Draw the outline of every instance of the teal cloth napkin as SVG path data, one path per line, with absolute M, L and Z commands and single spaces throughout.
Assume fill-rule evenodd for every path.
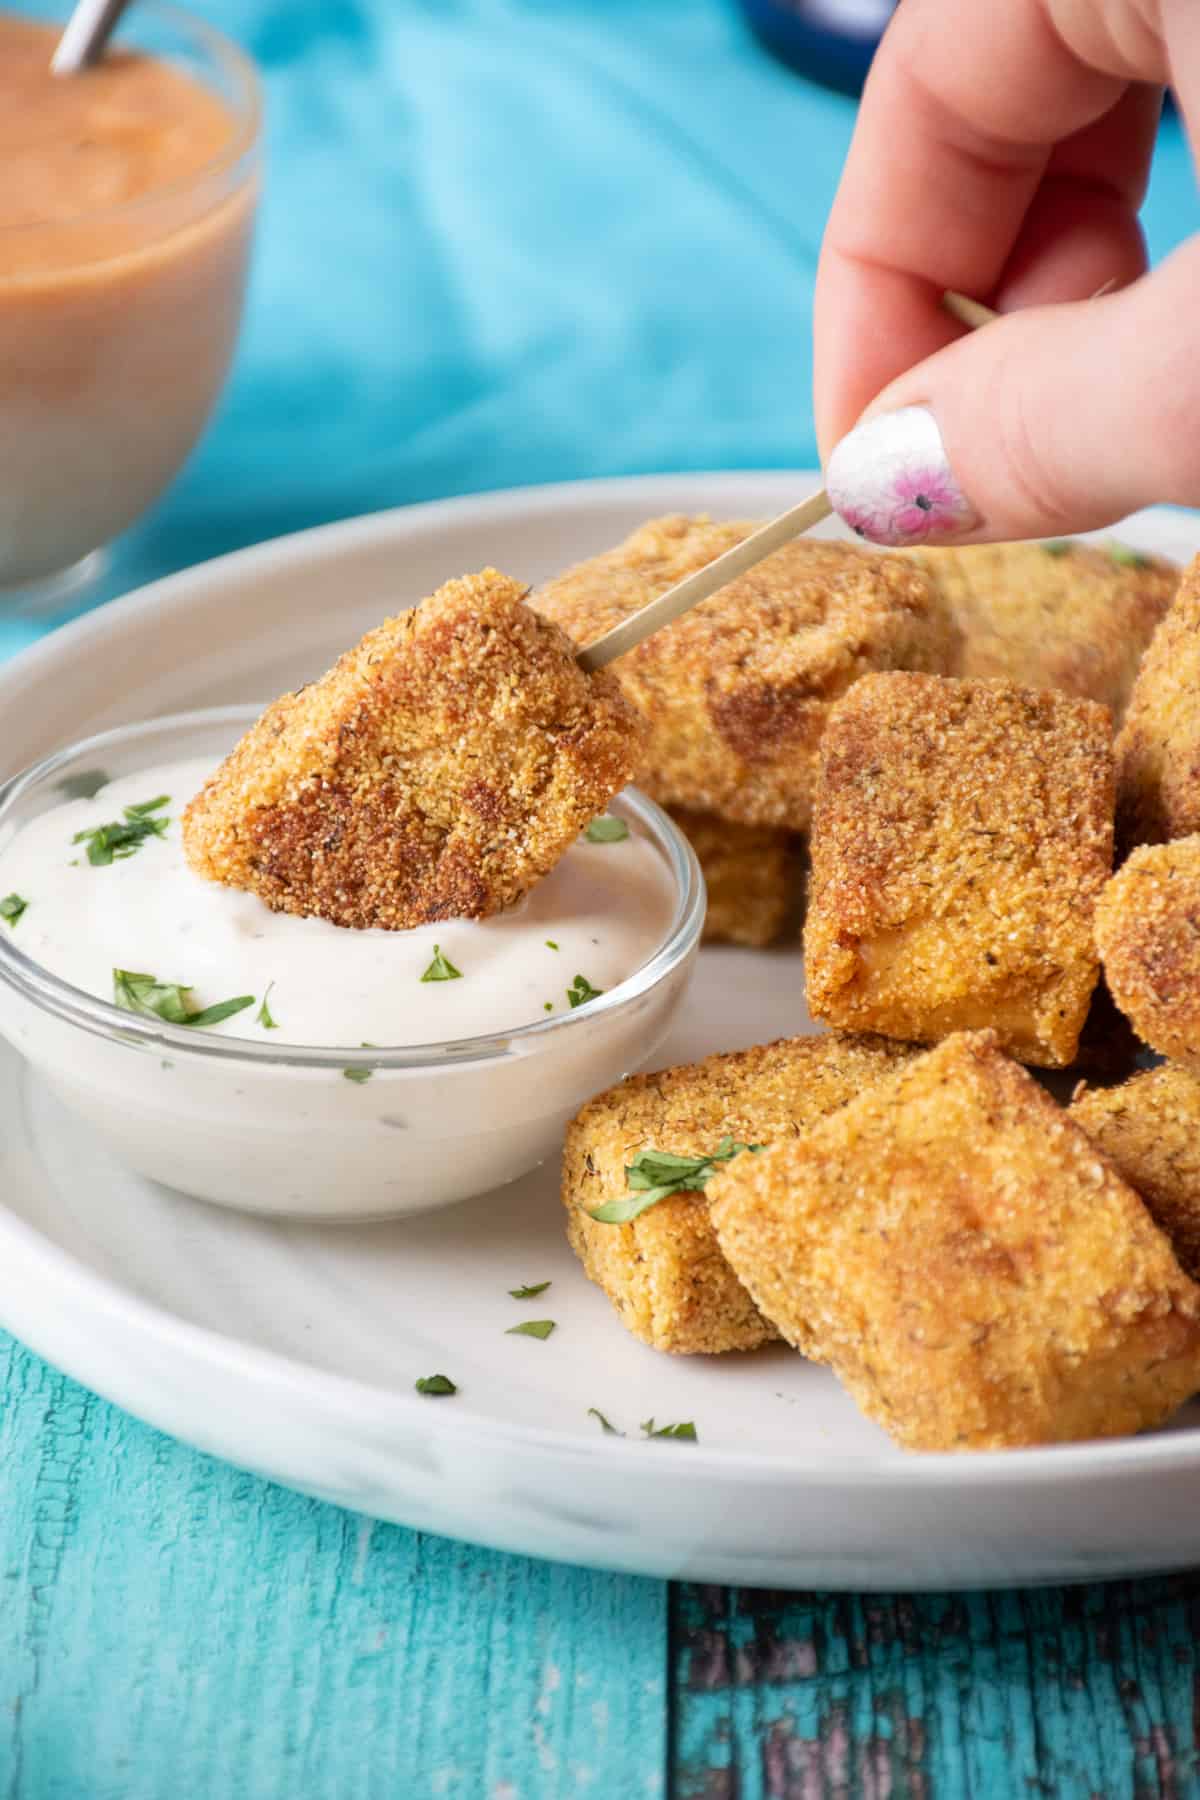
M 811 87 L 768 57 L 722 0 L 192 0 L 257 58 L 266 78 L 269 124 L 265 196 L 247 319 L 233 379 L 206 439 L 169 495 L 123 543 L 96 601 L 168 571 L 266 537 L 364 510 L 486 488 L 623 472 L 812 464 L 810 300 L 820 236 L 853 123 L 853 102 Z M 1186 146 L 1175 123 L 1166 125 L 1146 219 L 1156 255 L 1200 224 Z M 30 640 L 45 623 L 0 619 L 0 655 Z

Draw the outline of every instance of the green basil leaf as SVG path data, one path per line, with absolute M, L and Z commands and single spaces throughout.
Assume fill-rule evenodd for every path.
M 584 836 L 593 843 L 610 843 L 622 841 L 629 837 L 629 827 L 625 820 L 611 815 L 602 815 L 593 819 L 586 828 Z
M 142 1016 L 154 1017 L 173 1024 L 202 1028 L 218 1023 L 254 1004 L 254 996 L 248 995 L 225 1001 L 200 1010 L 193 1010 L 188 997 L 193 990 L 187 985 L 161 982 L 151 974 L 113 968 L 112 972 L 114 1005 Z
M 439 946 L 435 944 L 433 959 L 420 978 L 421 982 L 439 982 L 462 978 L 462 972 L 451 963 L 442 953 Z

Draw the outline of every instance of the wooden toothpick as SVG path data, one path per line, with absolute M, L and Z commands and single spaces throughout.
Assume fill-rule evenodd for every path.
M 582 650 L 576 660 L 589 673 L 607 665 L 743 574 L 787 543 L 801 535 L 830 515 L 832 508 L 824 488 L 765 525 L 702 568 L 694 571 Z M 947 292 L 942 303 L 953 316 L 974 329 L 997 317 L 990 309 L 962 295 Z
M 831 514 L 832 508 L 823 489 L 762 527 L 706 565 L 687 576 L 595 641 L 577 656 L 579 665 L 590 672 L 605 666 L 757 564 L 772 553 Z

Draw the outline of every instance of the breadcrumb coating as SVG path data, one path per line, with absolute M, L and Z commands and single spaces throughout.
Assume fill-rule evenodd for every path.
M 1002 1054 L 992 1033 L 957 1034 L 792 1141 L 733 1161 L 709 1183 L 711 1215 L 720 1247 L 762 1310 L 804 1354 L 830 1364 L 860 1406 L 902 1445 L 913 1450 L 987 1449 L 1123 1434 L 1161 1423 L 1200 1385 L 1200 1296 L 1136 1194 L 1032 1078 Z
M 1125 851 L 1141 843 L 1163 842 L 1200 831 L 1200 555 L 1185 568 L 1175 600 L 1145 653 L 1117 745 L 1118 841 Z
M 613 664 L 627 694 L 649 720 L 648 750 L 637 780 L 656 799 L 741 822 L 805 830 L 809 821 L 815 755 L 830 704 L 867 670 L 881 668 L 945 669 L 955 653 L 956 636 L 926 577 L 909 559 L 865 552 L 841 543 L 803 538 L 784 548 Z M 673 584 L 748 536 L 755 524 L 671 516 L 648 521 L 617 548 L 570 569 L 535 594 L 532 603 L 566 629 L 579 644 L 588 644 Z
M 765 948 L 780 939 L 791 925 L 793 935 L 798 935 L 798 915 L 803 882 L 803 866 L 796 839 L 787 831 L 772 827 L 750 826 L 671 806 L 666 810 L 691 842 L 705 876 L 708 900 L 702 941 Z
M 886 673 L 865 676 L 834 709 L 822 746 L 810 848 L 812 866 L 805 944 L 808 1005 L 813 1016 L 842 1029 L 870 1030 L 913 1041 L 935 1041 L 957 1030 L 996 1027 L 1002 1044 L 1027 1063 L 1063 1067 L 1073 1059 L 1099 969 L 1091 931 L 1096 901 L 1111 868 L 1113 781 L 1110 724 L 1106 708 L 1061 694 L 916 674 Z
M 1069 1116 L 1093 1139 L 1127 1183 L 1139 1193 L 1156 1223 L 1169 1237 L 1179 1263 L 1193 1281 L 1200 1275 L 1200 1082 L 1181 1067 L 1167 1064 L 1139 1074 L 1117 1087 L 1079 1090 L 1069 1109 Z
M 1103 891 L 1096 914 L 1096 938 L 1111 994 L 1145 1044 L 1200 1074 L 1200 834 L 1169 843 L 1143 846 L 1134 851 Z
M 594 1221 L 589 1214 L 608 1202 L 629 1198 L 625 1167 L 647 1148 L 684 1157 L 711 1154 L 726 1136 L 747 1144 L 794 1136 L 913 1054 L 884 1040 L 827 1036 L 789 1039 L 740 1052 L 714 1055 L 699 1063 L 630 1078 L 590 1101 L 566 1130 L 562 1187 L 569 1239 L 589 1278 L 605 1291 L 626 1329 L 656 1349 L 680 1353 L 713 1353 L 754 1348 L 776 1336 L 730 1270 L 717 1247 L 704 1194 L 669 1195 L 625 1225 Z
M 453 917 L 482 918 L 514 903 L 552 868 L 588 822 L 631 777 L 641 755 L 644 727 L 612 676 L 583 674 L 568 636 L 524 604 L 521 584 L 491 569 L 447 583 L 435 595 L 371 631 L 320 680 L 274 702 L 240 742 L 184 813 L 183 834 L 189 865 L 207 879 L 252 891 L 274 910 L 324 918 L 340 926 L 398 930 Z
M 1030 542 L 919 550 L 911 553 L 932 579 L 962 634 L 961 658 L 953 673 L 972 679 L 1001 679 L 1035 689 L 1052 688 L 1107 705 L 1118 723 L 1125 709 L 1143 652 L 1170 604 L 1179 579 L 1178 567 L 1166 559 L 1068 540 L 1049 544 Z

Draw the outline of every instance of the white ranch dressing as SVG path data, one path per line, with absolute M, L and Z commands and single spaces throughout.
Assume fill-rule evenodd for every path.
M 659 851 L 630 820 L 628 837 L 616 842 L 579 841 L 515 909 L 486 921 L 452 921 L 402 932 L 352 930 L 271 911 L 254 895 L 208 882 L 187 867 L 181 843 L 180 814 L 212 770 L 201 758 L 167 764 L 107 784 L 90 800 L 68 800 L 26 825 L 0 855 L 0 899 L 14 893 L 28 904 L 17 921 L 0 925 L 31 959 L 88 994 L 112 1000 L 114 968 L 153 975 L 159 982 L 190 986 L 189 1005 L 202 1009 L 241 995 L 254 995 L 254 1005 L 210 1028 L 224 1035 L 303 1045 L 401 1047 L 504 1032 L 572 1011 L 568 995 L 578 975 L 599 991 L 614 988 L 644 964 L 666 937 L 676 899 L 670 873 Z M 122 819 L 125 806 L 145 804 L 161 794 L 171 799 L 155 816 L 168 820 L 163 837 L 148 836 L 131 855 L 100 867 L 88 862 L 88 844 L 72 842 L 77 832 Z M 438 947 L 462 978 L 422 982 Z M 259 1021 L 267 989 L 275 1030 Z

